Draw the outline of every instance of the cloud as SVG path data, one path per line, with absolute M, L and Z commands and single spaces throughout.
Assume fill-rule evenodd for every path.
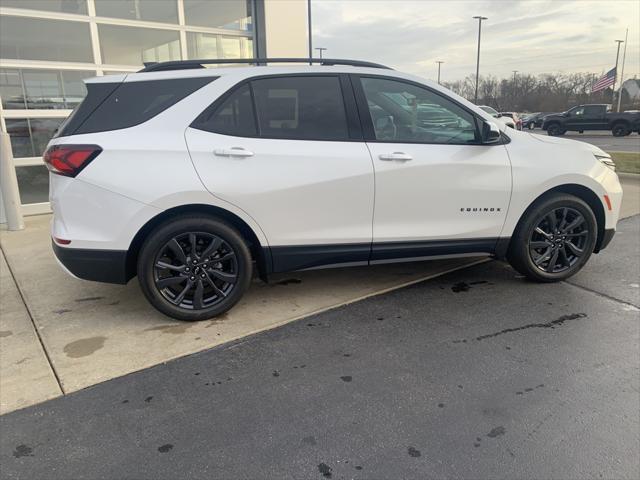
M 470 17 L 481 14 L 490 18 L 482 24 L 481 70 L 486 66 L 493 75 L 508 76 L 514 68 L 524 73 L 592 71 L 598 73 L 615 62 L 615 38 L 624 38 L 624 23 L 640 16 L 640 2 L 624 0 L 556 2 L 547 0 L 515 1 L 494 0 L 472 1 L 397 0 L 391 1 L 361 0 L 313 0 L 314 45 L 328 48 L 325 56 L 362 59 L 382 63 L 412 73 L 433 78 L 437 71 L 436 60 L 444 60 L 442 73 L 445 80 L 459 79 L 475 71 L 478 23 Z M 626 72 L 631 75 L 640 73 L 638 23 L 630 22 Z

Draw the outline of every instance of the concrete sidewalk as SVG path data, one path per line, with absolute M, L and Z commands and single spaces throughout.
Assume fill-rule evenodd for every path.
M 177 322 L 158 313 L 147 304 L 135 280 L 124 286 L 101 284 L 73 279 L 66 275 L 55 262 L 50 246 L 49 229 L 50 216 L 27 217 L 27 230 L 20 232 L 0 231 L 0 245 L 11 270 L 2 262 L 2 312 L 0 323 L 2 334 L 0 364 L 0 413 L 5 413 L 120 376 L 278 326 L 296 319 L 443 274 L 484 260 L 466 259 L 331 270 L 299 272 L 274 277 L 269 285 L 256 281 L 242 301 L 226 315 L 213 320 L 196 323 Z M 623 216 L 640 213 L 640 176 L 621 176 L 625 191 Z

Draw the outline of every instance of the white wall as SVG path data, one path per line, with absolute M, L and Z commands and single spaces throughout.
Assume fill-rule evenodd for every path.
M 272 58 L 283 57 L 308 58 L 307 0 L 264 0 L 264 11 L 266 42 L 266 56 Z

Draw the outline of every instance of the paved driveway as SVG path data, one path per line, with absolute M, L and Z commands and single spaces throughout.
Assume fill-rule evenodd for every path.
M 0 460 L 3 478 L 53 479 L 84 478 L 548 478 L 639 478 L 640 283 L 639 216 L 622 221 L 612 245 L 569 282 L 542 285 L 526 281 L 503 263 L 490 262 L 314 316 L 228 344 L 120 378 L 0 418 Z

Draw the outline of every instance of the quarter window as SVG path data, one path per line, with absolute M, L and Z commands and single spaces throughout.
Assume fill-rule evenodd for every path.
M 233 136 L 255 136 L 257 133 L 255 122 L 255 117 L 249 84 L 245 84 L 237 89 L 207 118 L 203 118 L 196 122 L 198 128 L 221 134 Z
M 469 144 L 478 143 L 476 125 L 474 116 L 450 100 L 430 90 L 400 81 L 376 78 L 361 78 L 375 134 L 377 140 L 391 142 L 450 144 Z
M 293 76 L 261 79 L 252 81 L 260 136 L 270 138 L 344 141 L 349 138 L 345 108 L 339 78 L 331 76 Z

